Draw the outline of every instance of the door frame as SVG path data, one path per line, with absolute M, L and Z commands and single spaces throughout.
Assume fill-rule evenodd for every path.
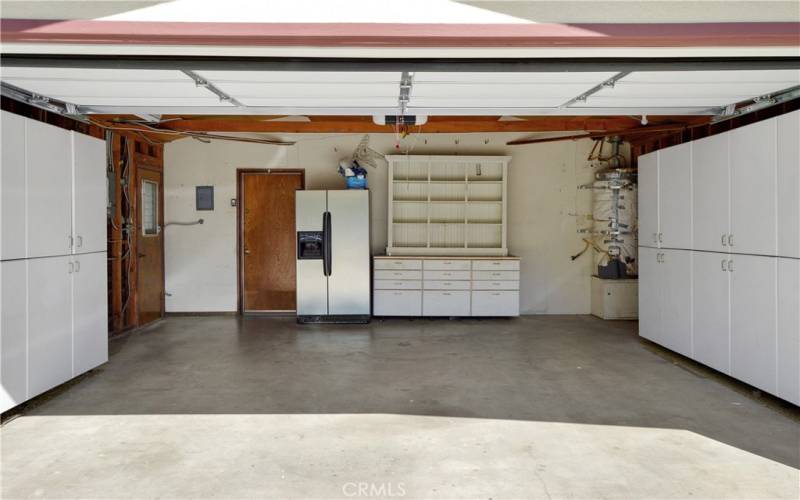
M 159 225 L 161 268 L 161 315 L 159 319 L 163 319 L 165 315 L 165 298 L 166 294 L 165 271 L 165 266 L 164 215 L 165 210 L 164 203 L 164 173 L 162 169 L 139 163 L 137 162 L 135 176 L 136 180 L 134 208 L 136 213 L 135 238 L 134 251 L 137 256 L 135 260 L 135 271 L 136 297 L 135 301 L 136 321 L 137 326 L 144 326 L 150 323 L 140 323 L 139 274 L 141 262 L 138 256 L 140 240 L 145 236 L 141 234 L 142 228 L 142 207 L 140 207 L 142 178 L 139 176 L 142 170 L 159 174 L 160 178 L 158 185 L 158 197 L 159 211 L 157 219 Z
M 244 284 L 242 264 L 243 260 L 242 254 L 243 250 L 242 237 L 243 237 L 242 196 L 242 187 L 243 179 L 245 174 L 299 174 L 301 181 L 301 190 L 306 190 L 305 175 L 305 169 L 299 168 L 294 169 L 286 168 L 237 168 L 236 173 L 236 239 L 237 243 L 236 248 L 237 299 L 237 313 L 241 315 L 244 313 L 243 306 L 243 288 Z

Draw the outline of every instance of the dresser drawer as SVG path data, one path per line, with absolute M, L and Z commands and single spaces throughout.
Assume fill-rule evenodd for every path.
M 374 282 L 374 290 L 422 290 L 422 282 L 419 280 L 380 280 L 376 279 Z
M 424 290 L 470 290 L 470 281 L 459 281 L 437 280 L 424 280 Z
M 423 306 L 422 308 L 424 316 L 470 316 L 470 291 L 426 291 L 423 292 Z
M 519 281 L 472 281 L 472 290 L 519 290 Z
M 519 291 L 472 291 L 472 316 L 519 316 Z
M 460 260 L 432 259 L 423 261 L 423 269 L 428 270 L 463 270 L 470 271 L 470 261 L 461 259 Z
M 491 270 L 512 271 L 518 271 L 520 268 L 520 261 L 513 259 L 508 259 L 504 260 L 472 260 L 472 271 L 487 271 Z
M 388 270 L 422 270 L 422 260 L 416 259 L 374 259 L 374 269 L 377 270 L 381 269 Z
M 406 270 L 376 270 L 373 277 L 377 280 L 422 280 L 422 271 Z
M 374 290 L 373 314 L 376 316 L 422 316 L 422 291 L 395 290 Z
M 472 276 L 473 280 L 478 280 L 501 281 L 505 280 L 510 281 L 520 281 L 519 271 L 473 271 Z
M 424 277 L 426 280 L 430 279 L 435 280 L 471 280 L 470 271 L 466 270 L 457 270 L 453 271 L 445 270 L 424 270 Z

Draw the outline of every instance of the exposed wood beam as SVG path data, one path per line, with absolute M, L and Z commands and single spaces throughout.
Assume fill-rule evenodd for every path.
M 376 125 L 370 116 L 310 116 L 308 121 L 273 121 L 280 116 L 174 116 L 164 115 L 158 128 L 173 131 L 267 133 L 393 133 L 396 129 L 390 125 Z M 636 117 L 620 116 L 601 117 L 585 116 L 546 116 L 524 117 L 519 121 L 498 121 L 498 116 L 435 116 L 422 126 L 409 126 L 408 130 L 413 133 L 473 133 L 583 131 L 598 132 L 624 130 L 641 127 Z M 662 120 L 673 120 L 682 124 L 706 121 L 707 117 L 662 117 Z M 94 119 L 117 123 L 129 120 L 128 116 L 104 115 L 92 115 Z
M 507 142 L 507 145 L 521 145 L 568 140 L 588 139 L 596 139 L 607 136 L 619 135 L 626 138 L 662 132 L 670 132 L 675 133 L 683 131 L 692 126 L 700 126 L 698 124 L 673 123 L 675 124 L 667 124 L 635 128 L 614 130 L 609 130 L 598 133 L 590 133 L 550 138 L 542 138 L 520 139 Z

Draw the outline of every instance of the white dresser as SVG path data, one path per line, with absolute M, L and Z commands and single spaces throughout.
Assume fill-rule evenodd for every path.
M 519 316 L 519 294 L 520 262 L 518 257 L 417 257 L 378 256 L 373 259 L 373 315 L 381 316 Z

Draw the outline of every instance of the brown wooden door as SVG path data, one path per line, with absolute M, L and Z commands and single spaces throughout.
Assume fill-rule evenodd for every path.
M 138 324 L 143 325 L 163 317 L 164 301 L 163 240 L 162 230 L 163 222 L 163 192 L 162 175 L 160 171 L 138 168 L 138 195 L 137 254 L 137 296 Z
M 296 308 L 295 227 L 295 192 L 303 188 L 304 181 L 302 172 L 250 172 L 240 172 L 241 216 L 240 274 L 242 311 L 292 311 Z

